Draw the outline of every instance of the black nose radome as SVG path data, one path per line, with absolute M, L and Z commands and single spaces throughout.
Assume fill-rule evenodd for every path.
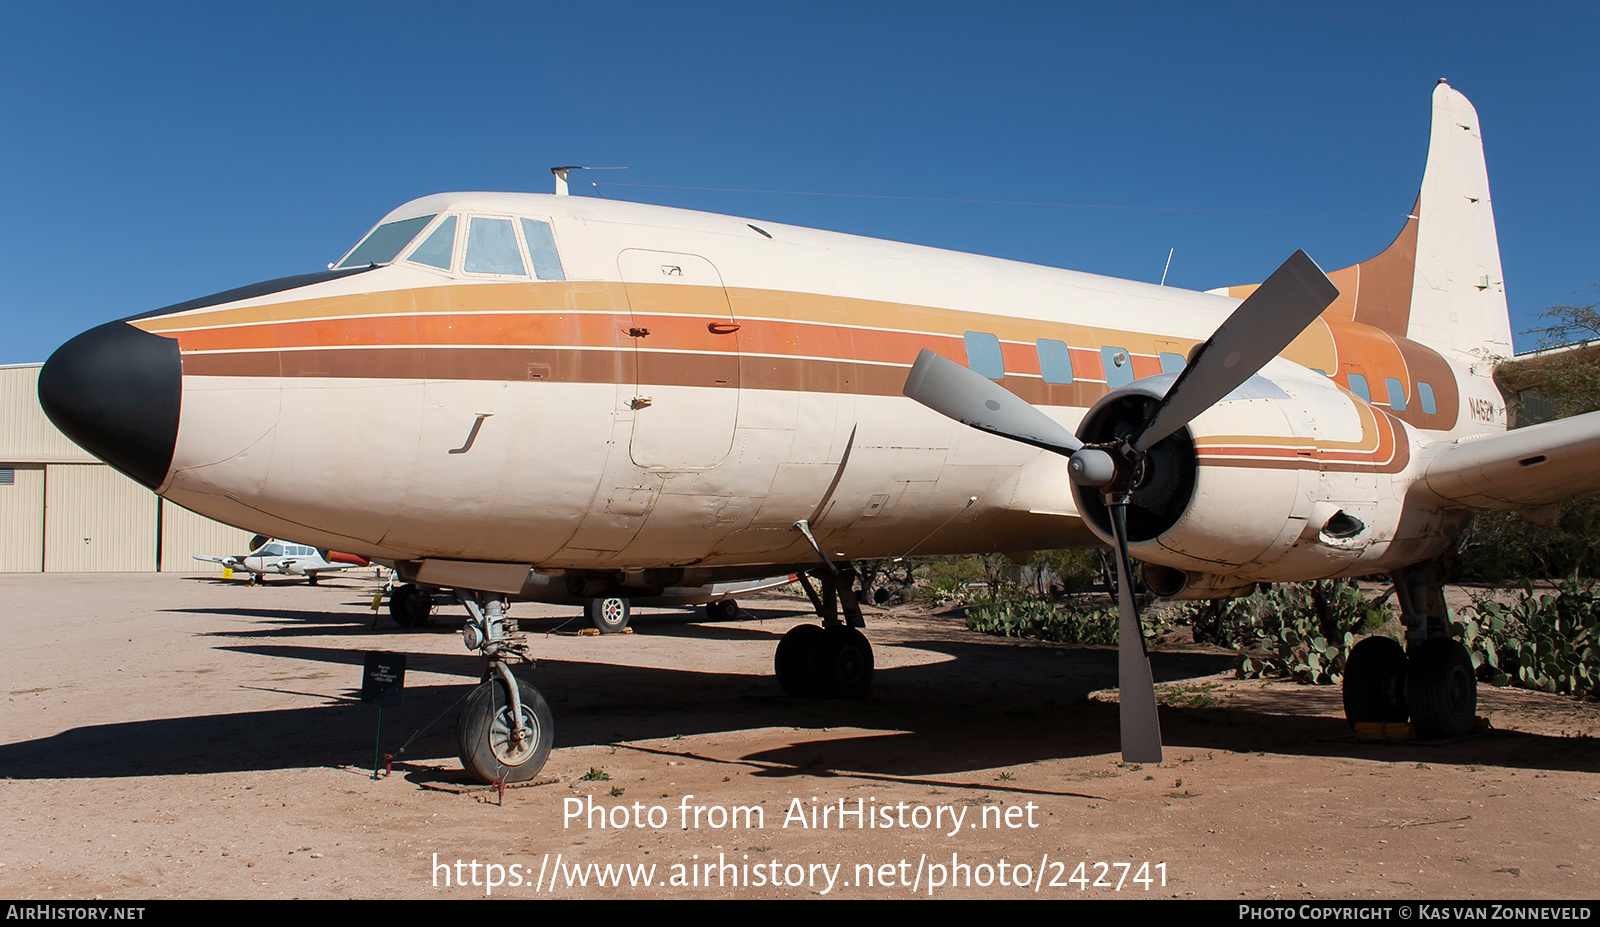
M 153 490 L 164 481 L 174 453 L 181 405 L 181 360 L 177 341 L 148 333 L 119 320 L 99 326 L 74 337 L 55 352 L 44 365 L 38 378 L 38 393 L 42 409 L 58 429 L 78 445 Z

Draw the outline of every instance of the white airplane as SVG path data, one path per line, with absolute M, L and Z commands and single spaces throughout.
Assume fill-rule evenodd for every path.
M 1378 256 L 1327 276 L 1299 253 L 1263 284 L 1202 293 L 746 219 L 592 198 L 479 192 L 428 196 L 394 209 L 331 270 L 262 283 L 105 324 L 68 341 L 41 370 L 39 399 L 56 425 L 81 445 L 174 502 L 228 523 L 392 561 L 404 581 L 455 590 L 471 614 L 464 641 L 486 659 L 485 680 L 465 702 L 458 731 L 463 765 L 481 781 L 527 779 L 551 749 L 551 716 L 539 692 L 510 673 L 530 644 L 505 629 L 506 598 L 553 579 L 587 599 L 651 595 L 666 588 L 800 572 L 822 622 L 792 629 L 776 650 L 777 679 L 790 694 L 863 695 L 873 663 L 850 583 L 852 559 L 1113 545 L 1124 580 L 1134 556 L 1163 595 L 1224 598 L 1261 583 L 1389 572 L 1396 580 L 1409 644 L 1370 637 L 1351 653 L 1343 692 L 1350 721 L 1410 719 L 1426 737 L 1467 732 L 1477 706 L 1472 661 L 1444 624 L 1441 563 L 1475 509 L 1528 511 L 1600 491 L 1600 413 L 1508 432 L 1491 370 L 1512 344 L 1477 114 L 1467 99 L 1441 81 L 1433 94 L 1432 138 L 1418 202 L 1394 242 Z M 1162 755 L 1155 699 L 1134 603 L 1122 582 L 1120 670 L 1124 757 L 1152 762 Z
M 194 555 L 194 560 L 221 564 L 230 571 L 237 570 L 251 573 L 251 585 L 257 585 L 266 574 L 304 576 L 310 585 L 317 585 L 320 574 L 371 565 L 365 558 L 339 552 L 320 550 L 309 545 L 285 543 L 271 538 L 260 538 L 249 553 L 236 556 Z

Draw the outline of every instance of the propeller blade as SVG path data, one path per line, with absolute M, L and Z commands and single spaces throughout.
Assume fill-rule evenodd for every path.
M 920 352 L 903 389 L 903 394 L 935 411 L 971 427 L 1069 457 L 1084 446 L 1069 430 L 1015 394 L 971 369 L 925 349 Z
M 1116 549 L 1119 597 L 1119 629 L 1118 662 L 1120 725 L 1123 761 L 1127 763 L 1160 763 L 1163 755 L 1153 678 L 1147 654 L 1132 586 L 1132 569 L 1126 541 L 1126 502 L 1108 504 Z
M 1303 249 L 1296 252 L 1250 295 L 1194 353 L 1190 364 L 1182 371 L 1155 412 L 1131 444 L 1142 453 L 1183 426 L 1231 392 L 1280 353 L 1338 297 L 1338 290 Z

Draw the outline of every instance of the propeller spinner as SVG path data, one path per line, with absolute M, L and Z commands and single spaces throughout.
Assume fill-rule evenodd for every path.
M 965 425 L 1068 457 L 1072 481 L 1099 491 L 1108 513 L 1117 556 L 1119 599 L 1119 692 L 1122 751 L 1125 762 L 1161 762 L 1162 750 L 1153 681 L 1131 583 L 1132 568 L 1127 539 L 1127 505 L 1153 447 L 1229 394 L 1290 344 L 1338 295 L 1338 290 L 1303 251 L 1297 251 L 1245 300 L 1191 356 L 1191 360 L 1158 404 L 1124 437 L 1089 446 L 1043 412 L 983 375 L 925 349 L 920 353 L 903 390 L 905 395 Z

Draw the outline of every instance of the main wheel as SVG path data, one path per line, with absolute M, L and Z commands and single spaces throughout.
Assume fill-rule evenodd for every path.
M 705 604 L 706 619 L 713 621 L 724 621 L 733 620 L 738 617 L 739 609 L 737 602 L 731 599 L 722 599 Z
M 786 695 L 793 697 L 808 697 L 816 694 L 809 668 L 811 652 L 825 635 L 824 628 L 814 624 L 802 624 L 796 626 L 786 633 L 776 648 L 775 657 L 775 675 L 780 686 Z
M 808 668 L 815 694 L 827 698 L 863 698 L 869 690 L 874 664 L 870 643 L 858 629 L 840 625 L 824 629 L 823 635 L 810 650 Z
M 396 587 L 390 594 L 389 608 L 394 621 L 402 627 L 414 627 L 426 624 L 433 609 L 432 594 L 409 583 Z
M 1407 658 L 1403 646 L 1389 637 L 1373 636 L 1356 643 L 1347 660 L 1343 683 L 1343 700 L 1347 721 L 1352 726 L 1365 722 L 1404 722 L 1408 716 L 1406 697 Z
M 503 682 L 498 676 L 478 685 L 466 699 L 458 719 L 458 752 L 464 769 L 470 776 L 486 784 L 502 779 L 507 782 L 525 781 L 536 775 L 546 762 L 553 743 L 553 726 L 549 709 L 541 694 L 525 681 L 517 680 L 525 735 L 519 740 L 513 738 L 512 714 Z
M 630 619 L 630 605 L 628 599 L 617 597 L 587 599 L 585 606 L 585 613 L 588 619 L 601 634 L 619 633 L 628 627 Z
M 1447 638 L 1432 638 L 1421 643 L 1410 655 L 1406 698 L 1418 736 L 1428 739 L 1446 739 L 1464 736 L 1470 732 L 1476 715 L 1476 679 L 1470 653 L 1459 641 Z

